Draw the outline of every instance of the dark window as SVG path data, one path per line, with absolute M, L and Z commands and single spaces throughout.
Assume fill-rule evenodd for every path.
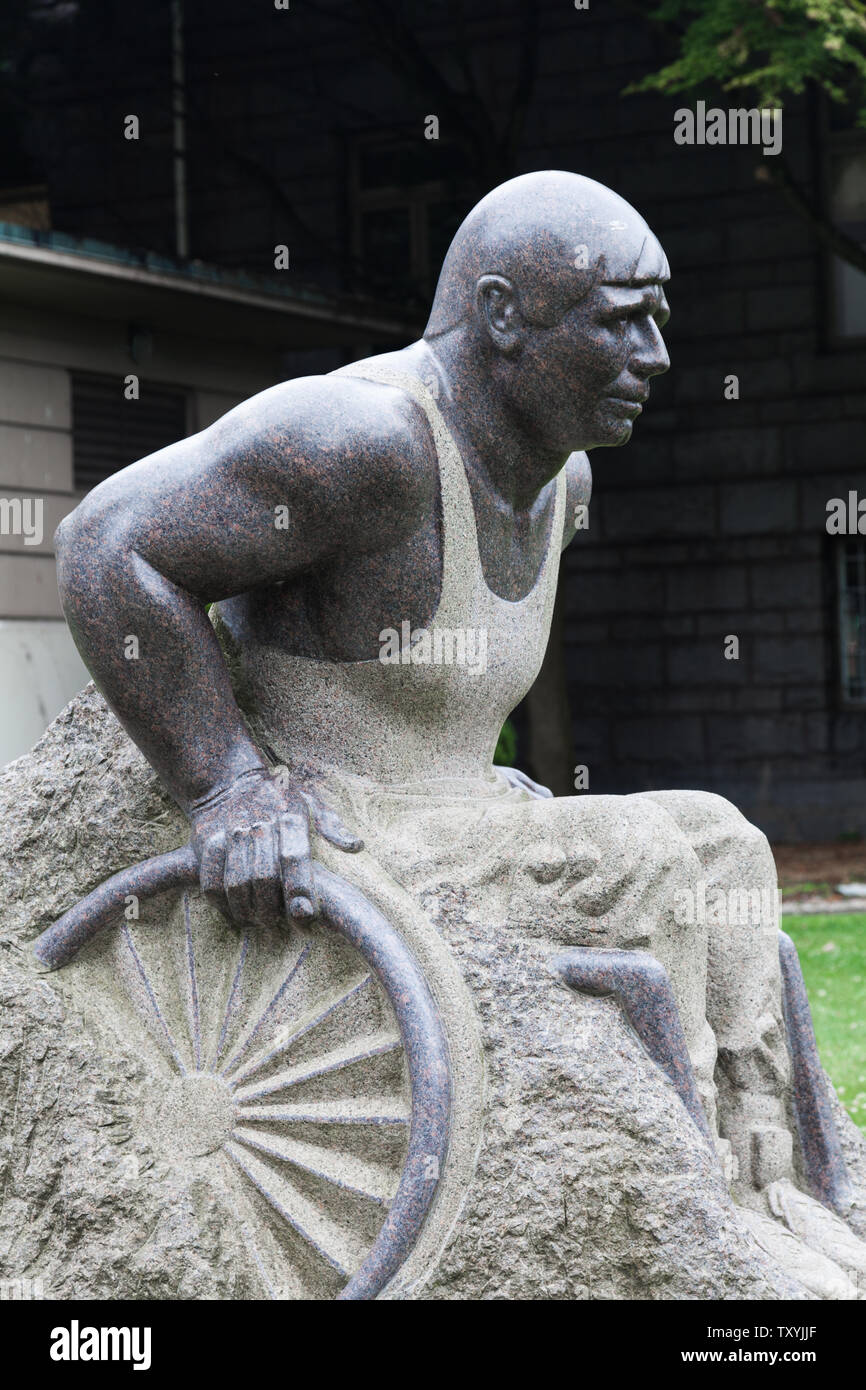
M 413 303 L 430 301 L 447 247 L 474 199 L 466 188 L 465 161 L 460 150 L 444 142 L 425 141 L 420 129 L 412 140 L 359 137 L 351 150 L 349 195 L 352 218 L 352 251 L 363 267 L 367 290 Z
M 841 542 L 839 557 L 839 621 L 840 627 L 841 689 L 843 698 L 850 703 L 866 704 L 866 541 L 858 538 Z
M 834 151 L 831 172 L 832 179 L 831 200 L 833 220 L 840 229 L 861 245 L 866 246 L 866 144 L 862 136 L 839 145 Z M 839 337 L 858 339 L 866 338 L 866 274 L 849 263 L 837 257 L 833 261 L 833 271 L 836 333 Z
M 87 490 L 121 468 L 182 438 L 188 433 L 187 416 L 187 395 L 185 391 L 141 381 L 139 400 L 125 398 L 123 377 L 73 373 L 72 378 L 72 409 L 74 484 L 76 490 Z

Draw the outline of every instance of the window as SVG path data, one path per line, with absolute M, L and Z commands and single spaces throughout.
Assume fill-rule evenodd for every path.
M 460 151 L 446 142 L 425 141 L 420 132 L 412 139 L 359 137 L 352 148 L 350 163 L 350 195 L 352 254 L 368 284 L 355 287 L 414 302 L 430 300 L 446 250 L 474 198 L 464 189 L 465 161 Z
M 853 539 L 841 542 L 839 557 L 839 595 L 840 675 L 842 696 L 847 702 L 866 705 L 866 540 Z
M 72 373 L 72 413 L 74 486 L 77 491 L 87 490 L 121 468 L 183 437 L 188 433 L 186 391 L 141 381 L 139 400 L 126 400 L 122 375 L 101 376 Z
M 866 145 L 860 136 L 851 140 L 841 139 L 834 151 L 831 166 L 831 215 L 835 225 L 856 241 L 866 246 Z M 842 338 L 866 338 L 866 274 L 848 262 L 833 258 L 833 282 L 836 334 Z

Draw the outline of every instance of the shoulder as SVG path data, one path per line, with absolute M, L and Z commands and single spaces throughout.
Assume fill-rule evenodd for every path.
M 297 378 L 282 382 L 254 395 L 227 413 L 206 431 L 228 445 L 255 440 L 266 454 L 269 447 L 282 454 L 311 449 L 318 453 L 337 452 L 371 458 L 384 450 L 404 451 L 419 433 L 417 417 L 423 414 L 406 394 L 395 387 L 356 377 L 330 374 Z
M 269 388 L 248 400 L 210 427 L 221 434 L 220 445 L 249 450 L 250 466 L 257 471 L 272 470 L 291 479 L 295 493 L 322 508 L 339 507 L 345 528 L 362 532 L 367 543 L 375 545 L 379 537 L 393 545 L 396 534 L 411 534 L 421 523 L 435 500 L 438 474 L 435 449 L 426 417 L 414 400 L 398 387 L 348 375 L 334 374 L 293 379 Z
M 588 455 L 584 452 L 571 454 L 565 464 L 566 498 L 562 543 L 563 549 L 570 543 L 577 531 L 586 529 L 588 524 L 588 510 L 592 489 L 592 475 Z M 583 514 L 579 508 L 587 509 Z

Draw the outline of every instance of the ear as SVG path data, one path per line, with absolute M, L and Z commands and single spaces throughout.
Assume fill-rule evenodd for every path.
M 476 307 L 480 323 L 499 352 L 506 356 L 514 356 L 521 350 L 524 330 L 524 324 L 519 308 L 517 292 L 511 282 L 503 276 L 487 274 L 478 279 L 476 287 Z

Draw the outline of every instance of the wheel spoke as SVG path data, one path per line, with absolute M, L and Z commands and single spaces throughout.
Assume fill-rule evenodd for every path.
M 122 929 L 124 938 L 154 1017 L 159 1026 L 159 1038 L 167 1047 L 181 1075 L 186 1075 L 186 1068 L 177 1050 L 164 1014 L 160 1006 L 143 962 L 137 950 L 128 925 L 124 924 Z
M 295 1166 L 340 1188 L 378 1204 L 387 1206 L 396 1191 L 398 1175 L 369 1162 L 279 1135 L 262 1134 L 244 1127 L 237 1127 L 231 1136 L 238 1143 Z
M 221 1070 L 224 1075 L 231 1073 L 238 1065 L 254 1042 L 263 1032 L 272 1021 L 288 988 L 306 961 L 312 946 L 311 942 L 307 941 L 290 969 L 288 974 L 240 1046 Z
M 183 905 L 188 981 L 188 993 L 187 997 L 190 1025 L 190 1037 L 197 1071 L 201 1067 L 201 1026 L 197 980 L 190 913 L 189 892 L 183 892 Z
M 349 1233 L 321 1211 L 283 1175 L 230 1140 L 226 1145 L 226 1152 L 235 1164 L 249 1179 L 280 1217 L 288 1223 L 318 1255 L 345 1279 L 361 1264 L 367 1249 Z
M 237 1085 L 289 1051 L 298 1041 L 372 983 L 372 978 L 369 974 L 354 982 L 339 996 L 331 999 L 303 1023 L 283 1037 L 277 1044 L 256 1055 L 238 1070 L 232 1079 L 232 1084 Z M 236 1069 L 241 1054 L 238 1054 L 234 1061 L 223 1069 L 223 1075 L 227 1075 Z M 242 1051 L 246 1050 L 246 1043 Z
M 237 1107 L 238 1118 L 246 1122 L 262 1122 L 281 1124 L 408 1125 L 411 1117 L 408 1105 L 400 1099 L 387 1100 L 377 1099 L 351 1099 L 331 1101 L 301 1102 L 271 1106 L 258 1104 L 244 1104 Z
M 250 940 L 249 932 L 245 932 L 243 936 L 239 958 L 226 1004 L 223 1020 L 212 1065 L 215 1070 L 226 1045 L 228 1031 L 235 1016 L 241 980 L 249 948 Z
M 238 1087 L 235 1091 L 237 1102 L 246 1102 L 277 1093 L 315 1078 L 335 1073 L 361 1062 L 401 1050 L 403 1044 L 397 1035 L 378 1034 L 356 1039 L 344 1046 L 327 1052 L 313 1062 L 297 1064 L 280 1072 L 266 1081 Z

